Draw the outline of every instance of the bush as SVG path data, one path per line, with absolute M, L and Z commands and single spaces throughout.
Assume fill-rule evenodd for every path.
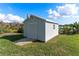
M 0 22 L 0 33 L 22 33 L 23 32 L 22 27 L 23 29 L 23 24 L 15 23 L 8 23 Z
M 59 33 L 62 34 L 75 34 L 79 33 L 79 23 L 76 22 L 73 24 L 61 25 L 59 27 Z

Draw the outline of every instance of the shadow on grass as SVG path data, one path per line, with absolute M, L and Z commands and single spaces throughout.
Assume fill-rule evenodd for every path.
M 44 43 L 44 41 L 37 40 L 35 40 L 33 41 L 32 42 Z
M 13 34 L 9 35 L 5 35 L 1 37 L 0 38 L 0 39 L 4 39 L 14 42 L 21 39 L 25 38 L 25 36 L 24 38 L 23 34 L 16 35 L 18 34 L 14 35 Z M 32 40 L 30 41 L 34 42 L 44 43 L 44 41 L 36 40 Z M 31 40 L 28 38 L 25 39 L 29 39 L 30 40 L 26 40 L 29 41 Z
M 22 35 L 5 35 L 7 36 L 0 37 L 0 39 L 5 39 L 9 40 L 13 42 L 20 39 L 24 38 L 24 36 Z

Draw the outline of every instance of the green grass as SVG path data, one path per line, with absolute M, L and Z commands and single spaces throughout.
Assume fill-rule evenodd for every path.
M 46 43 L 40 42 L 35 42 L 22 46 L 18 46 L 14 44 L 14 41 L 19 39 L 22 38 L 22 35 L 9 36 L 7 37 L 8 36 L 4 37 L 6 36 L 0 38 L 0 55 L 9 55 L 12 56 L 10 55 L 15 56 L 23 56 L 27 55 L 28 57 L 28 55 L 35 56 L 39 56 L 37 55 L 41 56 L 39 55 L 44 56 L 44 55 L 49 56 L 71 56 L 71 55 L 75 56 L 79 56 L 79 34 L 74 34 L 76 35 L 60 35 L 51 40 Z

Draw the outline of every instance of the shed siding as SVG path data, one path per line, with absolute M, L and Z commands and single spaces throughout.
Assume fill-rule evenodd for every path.
M 24 28 L 23 26 L 24 30 L 24 36 L 28 38 L 31 38 L 35 40 L 45 41 L 46 42 L 52 38 L 58 35 L 59 34 L 58 31 L 58 24 L 47 22 L 41 19 L 40 21 L 40 18 L 31 16 L 32 17 L 28 18 L 26 22 L 24 22 Z M 52 26 L 55 25 L 55 28 Z
M 23 33 L 26 38 L 27 32 L 27 22 L 25 22 L 23 28 Z
M 58 25 L 56 24 L 46 22 L 45 25 L 45 42 L 46 42 L 52 38 L 58 35 Z M 55 29 L 54 30 L 53 25 L 55 25 Z
M 37 27 L 37 40 L 44 41 L 45 41 L 45 22 L 44 21 L 39 19 L 40 18 L 32 18 L 36 21 L 37 21 L 38 24 L 37 25 L 38 29 Z
M 37 40 L 45 41 L 45 22 L 41 20 L 38 19 L 33 17 L 33 18 L 28 20 L 24 23 L 24 36 L 30 38 Z M 33 33 L 35 33 L 33 34 Z M 31 25 L 32 24 L 32 25 Z M 35 35 L 34 35 L 35 34 Z

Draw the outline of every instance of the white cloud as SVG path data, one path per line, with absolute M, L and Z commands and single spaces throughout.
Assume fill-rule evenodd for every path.
M 0 21 L 5 18 L 5 15 L 0 13 Z
M 55 18 L 60 16 L 60 15 L 57 11 L 50 9 L 49 8 L 48 13 L 49 14 L 48 18 Z
M 61 22 L 58 23 L 63 24 L 68 24 L 76 22 L 79 22 L 79 16 L 63 16 L 59 19 L 57 19 Z
M 53 14 L 53 13 L 52 9 L 49 9 L 48 12 L 48 14 Z
M 11 14 L 6 14 L 8 15 L 2 14 L 0 12 L 0 21 L 11 23 L 14 22 L 22 23 L 24 20 L 22 17 Z
M 57 8 L 58 12 L 59 13 L 63 15 L 76 15 L 78 12 L 79 7 L 76 6 L 76 4 L 66 4 L 62 6 L 60 6 Z
M 53 19 L 53 21 L 54 21 L 60 24 L 68 24 L 76 22 L 79 22 L 79 7 L 75 4 L 65 4 L 61 6 L 56 6 L 56 9 L 55 10 L 51 8 L 52 9 L 49 9 L 50 12 L 48 14 L 48 18 Z
M 61 16 L 60 15 L 57 11 L 53 10 L 53 16 L 57 17 Z
M 53 18 L 53 15 L 48 15 L 48 18 L 51 18 L 49 19 Z
M 48 18 L 55 18 L 63 16 L 68 16 L 73 15 L 73 16 L 78 14 L 79 8 L 76 4 L 66 4 L 62 6 L 57 6 L 56 10 L 49 9 L 48 12 Z

